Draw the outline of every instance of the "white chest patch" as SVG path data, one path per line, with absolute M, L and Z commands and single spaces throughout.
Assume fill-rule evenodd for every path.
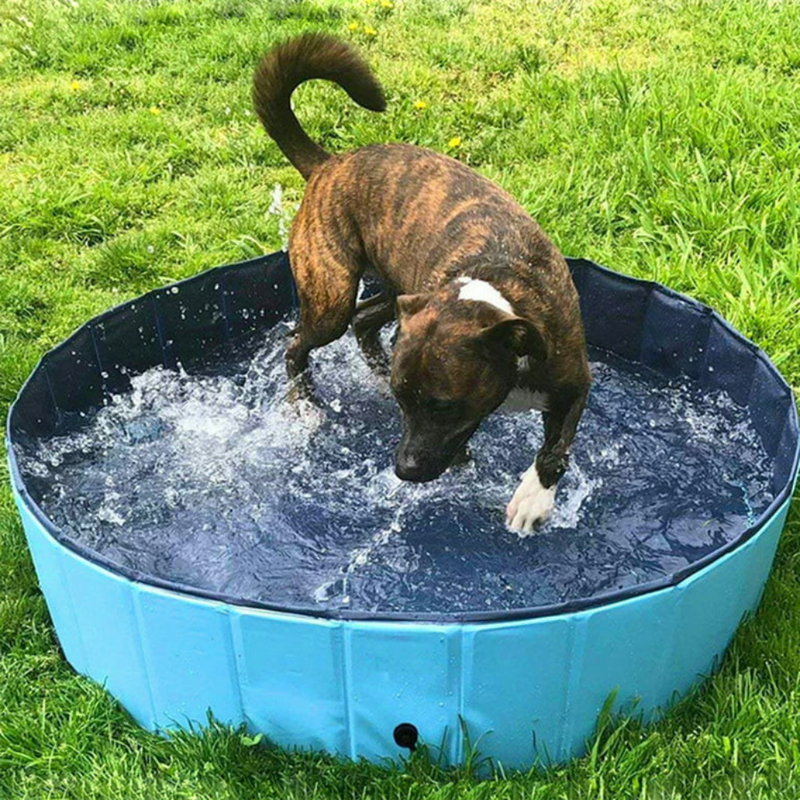
M 507 313 L 512 314 L 513 310 L 511 304 L 495 286 L 483 280 L 466 277 L 458 278 L 461 288 L 458 296 L 460 300 L 469 300 L 483 302 L 490 304 Z
M 532 391 L 519 387 L 514 387 L 509 393 L 501 408 L 502 410 L 514 412 L 519 412 L 532 410 L 547 411 L 549 404 L 549 398 L 546 393 L 538 391 Z

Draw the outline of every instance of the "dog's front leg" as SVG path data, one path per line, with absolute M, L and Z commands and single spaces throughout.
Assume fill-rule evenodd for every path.
M 522 535 L 530 535 L 536 523 L 549 517 L 553 509 L 557 482 L 567 469 L 570 448 L 581 416 L 586 403 L 587 391 L 552 397 L 548 411 L 544 412 L 545 440 L 530 468 L 525 472 L 519 485 L 507 507 L 506 516 L 508 527 Z

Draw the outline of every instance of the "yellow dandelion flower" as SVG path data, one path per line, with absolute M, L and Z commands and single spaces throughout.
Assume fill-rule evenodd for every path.
M 461 137 L 455 136 L 448 143 L 448 148 L 453 149 L 460 147 L 462 143 Z
M 73 91 L 77 91 L 81 89 L 81 85 L 79 81 L 75 80 L 70 83 L 70 89 Z
M 358 22 L 354 21 L 349 23 L 348 28 L 349 30 L 354 32 L 358 30 L 360 26 Z
M 390 0 L 381 0 L 380 4 L 381 8 L 386 9 L 392 9 L 394 5 L 392 1 Z
M 152 106 L 151 108 L 150 106 L 149 112 L 152 114 L 157 115 L 161 113 L 161 109 L 156 106 Z
M 414 103 L 414 108 L 419 110 L 423 110 L 427 108 L 429 104 L 425 101 L 423 100 L 419 100 Z
M 369 25 L 365 24 L 364 27 L 364 34 L 368 36 L 376 36 L 377 34 L 377 30 Z

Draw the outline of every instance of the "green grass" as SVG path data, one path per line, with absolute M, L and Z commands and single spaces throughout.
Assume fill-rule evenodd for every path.
M 0 10 L 0 406 L 4 412 L 41 353 L 90 316 L 149 287 L 279 247 L 281 218 L 289 217 L 303 190 L 302 182 L 256 125 L 249 106 L 249 74 L 259 54 L 278 38 L 312 28 L 332 30 L 362 44 L 388 92 L 389 111 L 377 116 L 359 109 L 331 86 L 309 85 L 298 92 L 298 112 L 311 134 L 335 152 L 371 142 L 406 141 L 453 153 L 516 194 L 567 254 L 587 256 L 627 273 L 657 279 L 714 306 L 769 353 L 796 389 L 800 384 L 800 6 L 792 0 L 672 0 L 636 3 L 631 0 L 397 0 L 391 10 L 359 0 L 177 0 L 173 2 L 118 0 L 6 0 Z M 238 733 L 220 728 L 167 741 L 139 730 L 100 688 L 73 674 L 58 649 L 3 473 L 0 491 L 0 798 L 10 798 L 513 798 L 800 798 L 800 520 L 795 505 L 761 609 L 740 632 L 720 672 L 655 728 L 604 726 L 587 757 L 561 769 L 478 782 L 468 769 L 444 773 L 422 755 L 400 770 L 254 747 Z M 271 211 L 273 186 L 284 187 L 282 213 Z

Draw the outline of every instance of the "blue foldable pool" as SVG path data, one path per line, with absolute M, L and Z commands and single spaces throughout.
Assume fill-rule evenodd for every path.
M 444 479 L 466 494 L 462 506 L 430 489 L 410 489 L 391 482 L 390 444 L 395 434 L 392 402 L 362 387 L 350 406 L 333 379 L 350 369 L 349 350 L 330 351 L 328 381 L 319 381 L 329 420 L 309 435 L 328 446 L 324 477 L 309 481 L 298 465 L 305 444 L 265 441 L 242 402 L 257 351 L 261 371 L 280 362 L 263 350 L 294 308 L 294 289 L 285 254 L 279 253 L 207 272 L 114 308 L 87 323 L 43 358 L 20 392 L 7 422 L 13 488 L 40 584 L 65 656 L 77 671 L 103 684 L 144 728 L 161 731 L 216 719 L 262 733 L 276 744 L 380 761 L 425 743 L 449 765 L 463 761 L 468 743 L 505 768 L 525 768 L 581 755 L 606 699 L 615 692 L 614 709 L 654 720 L 717 666 L 743 616 L 757 608 L 787 513 L 800 459 L 798 417 L 791 390 L 767 357 L 710 309 L 657 284 L 623 276 L 584 260 L 570 260 L 596 372 L 596 402 L 581 433 L 554 524 L 523 541 L 503 529 L 496 506 L 523 462 L 491 467 L 500 487 L 485 482 L 482 466 L 513 428 L 501 418 L 474 442 L 475 465 Z M 637 468 L 653 454 L 618 444 L 628 413 L 613 417 L 609 410 L 651 379 L 671 395 L 647 425 L 658 442 L 669 438 L 669 412 L 693 393 L 710 397 L 724 419 L 736 419 L 735 466 L 702 470 L 725 437 L 687 404 L 684 440 L 670 438 L 671 474 L 692 467 L 722 488 L 720 505 L 705 510 L 689 479 L 653 487 Z M 148 506 L 149 474 L 165 482 L 160 441 L 169 425 L 180 433 L 185 465 L 194 453 L 215 458 L 203 482 L 223 482 L 226 460 L 248 479 L 248 510 L 219 505 L 235 544 L 222 549 L 213 517 L 217 495 L 171 498 L 167 510 Z M 107 489 L 100 457 L 117 458 L 113 449 L 90 451 L 80 435 L 94 421 L 104 422 L 148 468 Z M 138 525 L 156 545 L 166 532 L 175 537 L 157 558 L 148 546 L 125 542 L 125 532 Z M 169 393 L 182 411 L 162 418 L 140 408 Z M 239 425 L 217 454 L 208 443 L 227 424 L 225 408 Z M 339 484 L 349 486 L 347 504 L 317 502 L 316 493 L 334 496 Z M 335 438 L 356 422 L 369 446 Z M 259 448 L 271 472 L 260 477 L 247 456 Z M 624 489 L 639 506 L 636 516 L 615 504 Z M 601 453 L 611 452 L 602 481 L 592 471 Z M 208 433 L 209 402 L 221 398 L 212 433 Z M 246 376 L 224 366 L 235 360 L 250 365 Z M 54 490 L 55 473 L 72 488 Z M 84 446 L 65 451 L 66 435 Z

